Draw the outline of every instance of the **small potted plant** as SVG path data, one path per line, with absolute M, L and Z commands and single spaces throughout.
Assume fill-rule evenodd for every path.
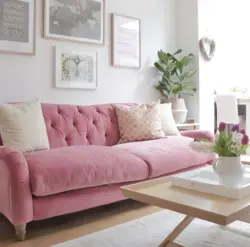
M 214 142 L 210 142 L 205 139 L 195 139 L 191 144 L 192 149 L 201 152 L 211 152 L 216 153 L 218 157 L 215 161 L 213 165 L 214 170 L 218 177 L 221 184 L 232 187 L 238 187 L 243 178 L 244 173 L 244 169 L 241 163 L 241 155 L 246 153 L 246 151 L 249 146 L 249 138 L 246 134 L 244 129 L 240 130 L 238 125 L 234 125 L 230 130 L 230 126 L 222 122 L 219 126 L 218 133 L 216 134 Z
M 194 55 L 190 53 L 188 56 L 184 56 L 178 59 L 178 55 L 182 53 L 181 48 L 173 54 L 167 53 L 163 52 L 165 51 L 159 50 L 158 55 L 159 61 L 154 64 L 155 68 L 159 71 L 160 79 L 156 87 L 161 93 L 168 102 L 172 103 L 172 108 L 174 119 L 177 124 L 185 123 L 188 111 L 187 110 L 184 99 L 181 97 L 187 95 L 192 96 L 196 91 L 196 84 L 189 80 L 197 73 L 197 69 L 190 69 L 189 67 L 193 59 Z

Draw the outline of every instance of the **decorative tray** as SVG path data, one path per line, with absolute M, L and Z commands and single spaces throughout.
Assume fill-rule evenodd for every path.
M 170 176 L 169 179 L 172 184 L 172 186 L 179 187 L 186 189 L 193 190 L 205 193 L 212 194 L 229 198 L 234 199 L 241 199 L 245 197 L 250 196 L 250 166 L 244 166 L 245 172 L 244 177 L 240 185 L 236 188 L 227 187 L 219 183 L 216 173 L 214 171 L 212 166 L 207 166 L 202 168 Z

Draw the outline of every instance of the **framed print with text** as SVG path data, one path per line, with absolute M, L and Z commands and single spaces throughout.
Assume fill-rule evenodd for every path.
M 141 20 L 130 17 L 113 14 L 112 17 L 112 65 L 116 67 L 135 68 L 141 68 Z
M 36 0 L 0 0 L 0 52 L 13 53 L 28 55 L 35 55 L 35 14 Z

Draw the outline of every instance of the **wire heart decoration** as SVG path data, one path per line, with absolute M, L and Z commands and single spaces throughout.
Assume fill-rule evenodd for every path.
M 210 37 L 204 37 L 200 40 L 199 44 L 201 53 L 203 57 L 206 61 L 211 61 L 214 56 L 216 49 L 216 44 L 214 40 L 209 38 Z M 207 51 L 206 47 L 210 48 Z

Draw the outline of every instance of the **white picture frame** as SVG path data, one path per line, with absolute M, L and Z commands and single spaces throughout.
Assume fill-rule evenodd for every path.
M 36 0 L 0 0 L 0 53 L 8 53 L 26 55 L 35 55 L 35 18 Z
M 62 40 L 67 40 L 75 42 L 87 43 L 100 45 L 104 45 L 105 27 L 105 16 L 106 0 L 71 1 L 59 0 L 44 0 L 44 38 Z
M 80 51 L 77 49 L 69 47 L 65 47 L 55 46 L 55 58 L 56 56 L 55 63 L 56 63 L 55 67 L 56 75 L 55 73 L 56 88 L 81 89 L 88 89 L 92 90 L 96 89 L 98 85 L 97 82 L 97 52 L 92 52 Z
M 112 66 L 116 67 L 133 68 L 141 68 L 141 20 L 132 17 L 124 16 L 116 14 L 112 14 L 112 55 Z

